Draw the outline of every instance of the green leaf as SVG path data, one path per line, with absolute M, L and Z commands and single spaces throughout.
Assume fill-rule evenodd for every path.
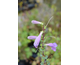
M 47 64 L 50 65 L 50 63 Z
M 39 56 L 40 56 L 40 53 L 36 54 Z
M 39 49 L 40 51 L 44 51 L 40 48 Z
M 49 57 L 46 55 L 45 59 L 47 59 Z
M 39 45 L 42 47 L 42 44 Z
M 44 65 L 44 63 L 42 62 L 39 64 Z
M 36 53 L 36 50 L 34 48 L 30 49 L 33 50 L 31 51 Z
M 41 57 L 44 59 L 47 59 L 48 58 L 47 54 L 45 57 Z
M 50 65 L 50 63 L 48 59 L 47 60 L 47 65 Z
M 26 56 L 28 59 L 31 55 L 32 57 L 32 52 L 28 51 L 30 52 L 26 52 Z
M 30 51 L 30 48 L 25 48 L 25 51 Z
M 42 54 L 39 55 L 42 57 Z
M 45 54 L 48 55 L 51 53 L 48 51 L 46 51 Z
M 59 41 L 60 41 L 60 38 L 59 37 L 55 38 Z

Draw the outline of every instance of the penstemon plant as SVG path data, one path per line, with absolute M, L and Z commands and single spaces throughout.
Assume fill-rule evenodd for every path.
M 31 39 L 35 39 L 34 43 L 34 47 L 39 49 L 40 51 L 39 50 L 40 53 L 39 54 L 41 58 L 41 63 L 40 64 L 42 65 L 47 64 L 45 65 L 50 65 L 50 62 L 46 59 L 48 59 L 48 57 L 45 53 L 45 50 L 47 46 L 50 46 L 53 51 L 56 51 L 57 44 L 55 43 L 51 43 L 45 44 L 46 39 L 45 38 L 45 30 L 47 27 L 47 26 L 52 18 L 54 17 L 52 16 L 49 20 L 47 24 L 46 25 L 45 27 L 44 24 L 41 22 L 34 20 L 30 21 L 34 24 L 41 24 L 43 26 L 42 30 L 38 36 L 28 36 L 28 39 L 33 40 Z M 38 47 L 39 45 L 40 44 L 40 47 Z M 42 40 L 41 38 L 42 36 Z M 40 42 L 40 41 L 41 41 L 42 42 Z

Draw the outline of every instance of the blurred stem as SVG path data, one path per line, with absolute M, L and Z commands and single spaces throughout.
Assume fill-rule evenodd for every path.
M 54 17 L 52 16 L 49 20 L 47 24 L 46 23 L 46 28 L 52 18 Z

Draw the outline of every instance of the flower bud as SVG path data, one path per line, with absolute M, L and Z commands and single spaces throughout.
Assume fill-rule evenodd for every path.
M 38 37 L 36 36 L 28 36 L 28 39 L 36 39 Z
M 43 26 L 43 23 L 35 20 L 30 21 L 34 24 L 42 24 Z

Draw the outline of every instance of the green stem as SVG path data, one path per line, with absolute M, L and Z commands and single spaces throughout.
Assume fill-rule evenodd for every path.
M 42 49 L 44 49 L 44 41 L 45 31 L 44 24 L 43 26 L 43 30 L 42 28 L 43 32 L 42 43 Z M 44 52 L 43 50 L 42 54 L 45 58 Z M 45 59 L 44 62 L 45 64 Z

